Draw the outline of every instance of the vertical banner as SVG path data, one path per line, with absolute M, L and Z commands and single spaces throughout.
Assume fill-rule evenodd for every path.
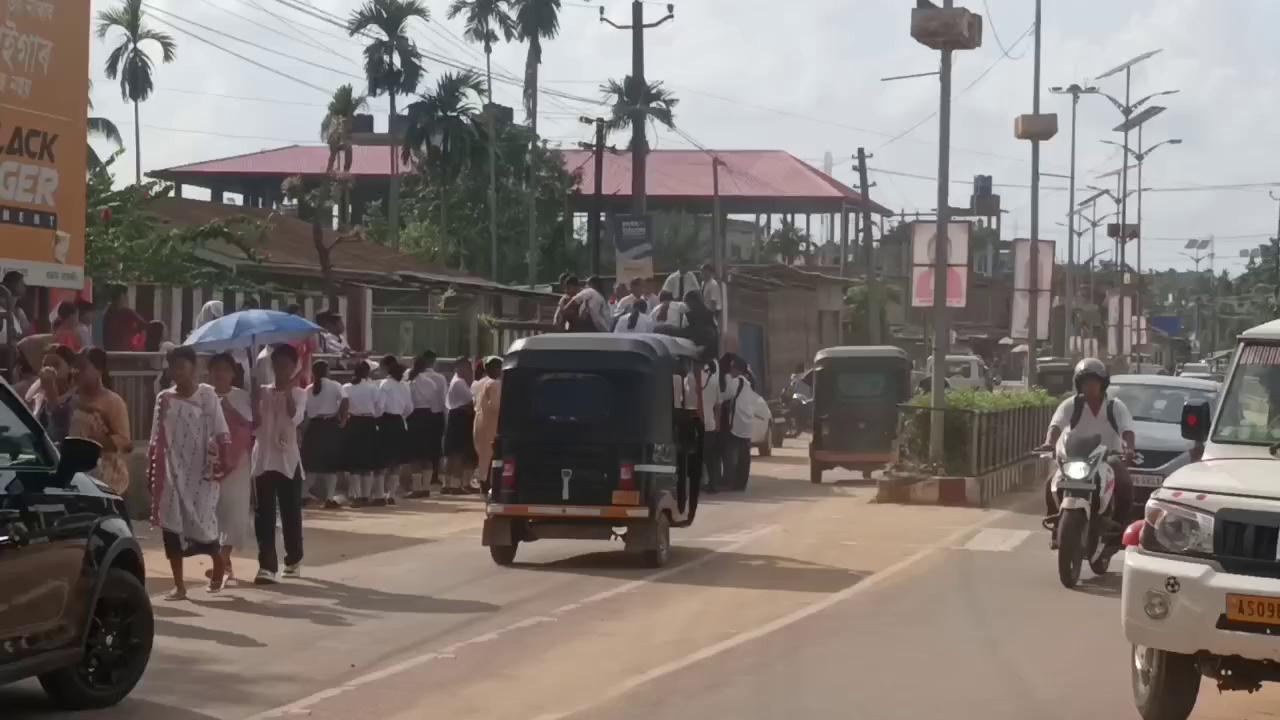
M 616 282 L 622 284 L 628 283 L 633 278 L 648 278 L 653 276 L 653 228 L 652 217 L 648 215 L 617 215 L 614 219 L 612 230 L 616 259 Z
M 20 270 L 30 285 L 80 290 L 84 282 L 84 240 L 86 211 L 87 117 L 89 64 L 90 0 L 8 0 L 0 6 L 0 147 L 4 156 L 0 161 L 0 272 Z
M 935 222 L 912 222 L 912 286 L 911 290 L 912 307 L 934 307 L 936 247 L 937 239 Z M 948 225 L 947 244 L 946 308 L 966 308 L 969 274 L 969 243 L 972 224 L 967 222 L 953 222 Z
M 1024 339 L 1029 338 L 1031 288 L 1032 284 L 1031 261 L 1031 241 L 1027 239 L 1015 239 L 1013 244 L 1014 256 L 1014 289 L 1011 312 L 1011 338 Z M 1052 281 L 1054 262 L 1055 245 L 1054 241 L 1040 240 L 1038 250 L 1038 266 L 1035 279 L 1037 303 L 1036 340 L 1048 340 Z

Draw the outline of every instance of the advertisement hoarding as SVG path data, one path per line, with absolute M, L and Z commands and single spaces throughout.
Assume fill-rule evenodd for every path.
M 913 222 L 911 230 L 912 244 L 912 285 L 911 289 L 912 307 L 934 307 L 936 244 L 936 224 L 929 222 Z M 947 237 L 946 308 L 964 308 L 967 304 L 967 294 L 969 275 L 969 243 L 972 224 L 968 222 L 953 222 L 948 225 Z
M 5 0 L 0 5 L 0 149 L 0 271 L 22 270 L 29 285 L 80 290 L 84 283 L 87 115 L 89 64 L 90 0 Z
M 1025 339 L 1029 338 L 1030 303 L 1032 283 L 1031 266 L 1031 241 L 1027 239 L 1015 239 L 1013 244 L 1014 258 L 1014 289 L 1012 302 L 1010 338 Z M 1051 304 L 1051 287 L 1053 271 L 1055 246 L 1053 241 L 1039 240 L 1037 261 L 1038 269 L 1035 280 L 1037 304 L 1036 340 L 1047 340 L 1049 336 L 1049 323 Z
M 628 283 L 633 278 L 648 278 L 653 276 L 653 228 L 652 217 L 647 215 L 619 215 L 614 218 L 612 232 L 616 258 L 616 282 L 622 284 Z

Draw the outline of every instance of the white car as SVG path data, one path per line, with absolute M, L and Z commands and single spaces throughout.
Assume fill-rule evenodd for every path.
M 1145 508 L 1145 519 L 1128 528 L 1122 591 L 1122 626 L 1132 646 L 1131 673 L 1136 705 L 1143 720 L 1183 720 L 1192 714 L 1202 675 L 1216 680 L 1220 690 L 1254 690 L 1280 677 L 1280 458 L 1280 321 L 1274 321 L 1242 333 L 1233 367 L 1215 412 L 1207 402 L 1186 406 L 1181 415 L 1182 435 L 1191 441 L 1204 443 L 1203 459 L 1176 470 L 1152 495 Z

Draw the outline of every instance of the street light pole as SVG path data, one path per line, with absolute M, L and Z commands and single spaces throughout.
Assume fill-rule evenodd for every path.
M 1078 84 L 1073 84 L 1065 88 L 1059 87 L 1050 88 L 1050 92 L 1057 94 L 1070 94 L 1072 99 L 1071 115 L 1070 162 L 1068 220 L 1068 260 L 1066 269 L 1065 316 L 1064 328 L 1065 332 L 1064 352 L 1070 357 L 1072 351 L 1072 340 L 1075 332 L 1073 310 L 1076 297 L 1075 286 L 1076 246 L 1075 224 L 1076 210 L 1075 200 L 1076 180 L 1076 139 L 1077 111 L 1080 95 L 1096 93 L 1097 87 L 1082 87 Z
M 950 208 L 949 203 L 949 164 L 951 108 L 952 50 L 945 48 L 941 50 L 939 110 L 939 158 L 937 194 L 937 212 L 935 238 L 933 366 L 931 376 L 930 460 L 934 462 L 942 462 L 944 447 L 943 438 L 945 419 L 942 409 L 946 403 L 945 386 L 946 357 L 949 349 L 949 313 L 946 305 L 947 271 L 949 244 L 948 232 Z M 944 0 L 944 8 L 953 8 L 953 0 Z
M 1039 285 L 1039 213 L 1040 143 L 1038 139 L 1032 139 L 1031 180 L 1031 191 L 1030 210 L 1031 214 L 1030 279 L 1027 366 L 1028 385 L 1033 383 L 1036 376 L 1039 315 L 1038 303 L 1040 290 Z M 1034 26 L 1033 101 L 1033 115 L 1040 116 L 1041 49 L 1041 0 L 1036 0 Z M 1050 296 L 1052 282 L 1050 277 Z
M 1275 269 L 1275 277 L 1274 300 L 1275 308 L 1274 312 L 1280 312 L 1280 212 L 1278 212 L 1276 237 L 1272 238 L 1273 248 L 1273 258 Z M 1273 200 L 1280 201 L 1280 197 L 1273 192 L 1269 191 L 1269 195 Z

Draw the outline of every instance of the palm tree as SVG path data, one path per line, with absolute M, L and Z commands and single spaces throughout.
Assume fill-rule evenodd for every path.
M 366 96 L 357 96 L 351 84 L 344 84 L 337 89 L 329 104 L 320 128 L 320 135 L 330 148 L 325 175 L 333 176 L 339 157 L 342 158 L 341 173 L 344 177 L 349 175 L 353 159 L 353 145 L 352 138 L 355 114 L 368 104 Z M 338 202 L 339 226 L 345 228 L 350 216 L 349 178 L 344 178 L 344 182 L 340 183 Z
M 479 110 L 472 100 L 484 94 L 483 80 L 476 72 L 466 71 L 445 73 L 438 79 L 434 89 L 407 107 L 408 120 L 402 153 L 405 160 L 415 155 L 421 159 L 429 173 L 435 176 L 439 189 L 440 234 L 446 245 L 448 240 L 447 217 L 447 193 L 450 182 L 470 155 L 471 143 L 477 136 L 475 125 Z
M 106 77 L 114 80 L 119 78 L 122 99 L 132 103 L 134 108 L 135 156 L 136 183 L 141 184 L 141 162 L 139 104 L 149 98 L 154 89 L 153 61 L 142 46 L 149 40 L 160 46 L 162 63 L 172 63 L 176 56 L 176 42 L 169 34 L 144 26 L 142 0 L 123 0 L 120 6 L 99 12 L 98 17 L 97 35 L 100 40 L 105 38 L 114 30 L 120 30 L 120 42 L 108 56 L 105 67 Z
M 118 150 L 123 149 L 123 139 L 116 125 L 110 120 L 104 117 L 97 117 L 90 115 L 87 119 L 87 132 L 90 139 L 97 138 L 103 139 L 115 145 Z M 87 166 L 89 173 L 95 173 L 106 169 L 105 163 L 91 145 L 87 145 Z M 88 108 L 91 112 L 94 108 L 91 96 L 88 101 Z M 89 88 L 92 90 L 92 81 Z
M 347 23 L 348 35 L 373 35 L 364 51 L 366 74 L 370 96 L 388 95 L 390 108 L 391 124 L 396 121 L 396 96 L 415 92 L 423 75 L 422 56 L 416 45 L 408 35 L 408 24 L 416 18 L 426 22 L 431 17 L 428 8 L 419 0 L 367 0 L 363 6 L 352 14 Z M 390 148 L 390 166 L 391 176 L 388 212 L 392 246 L 398 245 L 399 227 L 399 204 L 400 186 L 395 144 Z
M 486 60 L 487 96 L 489 105 L 493 103 L 493 88 L 491 56 L 493 45 L 501 39 L 511 41 L 515 34 L 514 22 L 505 8 L 506 0 L 454 0 L 448 11 L 448 18 L 453 19 L 464 14 L 466 27 L 464 35 L 468 40 L 483 44 Z M 492 280 L 497 281 L 498 255 L 497 241 L 496 144 L 495 114 L 491 109 L 486 115 L 489 163 L 489 189 L 488 196 L 491 254 L 490 276 Z
M 642 87 L 629 74 L 622 81 L 610 80 L 600 88 L 606 99 L 611 105 L 610 116 L 606 122 L 606 129 L 612 132 L 630 128 L 635 116 L 642 113 L 648 121 L 658 123 L 668 128 L 675 128 L 674 109 L 679 100 L 659 82 L 648 82 Z M 633 152 L 638 149 L 629 147 Z
M 792 221 L 784 219 L 781 227 L 773 231 L 766 245 L 767 251 L 779 257 L 787 265 L 794 265 L 797 259 L 806 254 L 806 248 L 809 242 L 809 236 L 797 227 Z
M 523 88 L 523 97 L 529 125 L 535 136 L 537 132 L 539 66 L 542 61 L 542 40 L 555 38 L 559 31 L 558 14 L 561 8 L 561 0 L 512 0 L 515 13 L 515 23 L 518 39 L 528 43 L 528 47 Z
M 465 27 L 464 38 L 483 45 L 486 58 L 487 94 L 488 100 L 491 104 L 493 90 L 491 56 L 493 45 L 502 40 L 509 42 L 514 39 L 516 32 L 515 22 L 506 9 L 506 0 L 454 0 L 448 11 L 449 20 L 465 15 Z

